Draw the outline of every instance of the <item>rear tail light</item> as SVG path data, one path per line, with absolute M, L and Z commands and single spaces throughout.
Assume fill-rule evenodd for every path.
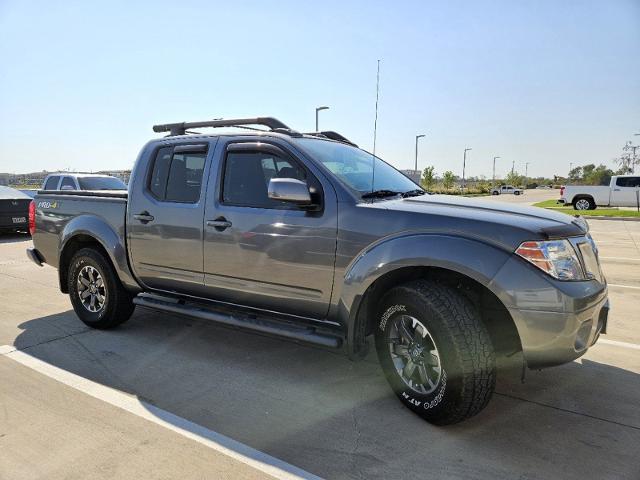
M 562 197 L 564 196 L 565 186 L 561 186 L 560 191 L 560 196 Z
M 28 221 L 30 235 L 31 233 L 32 237 L 36 230 L 36 225 L 35 218 L 36 210 L 35 201 L 32 200 L 29 205 L 29 223 Z

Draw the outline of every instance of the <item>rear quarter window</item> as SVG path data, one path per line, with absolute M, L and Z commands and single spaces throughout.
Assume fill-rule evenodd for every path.
M 53 190 L 57 189 L 58 184 L 60 176 L 52 176 L 47 179 L 43 188 L 45 190 Z

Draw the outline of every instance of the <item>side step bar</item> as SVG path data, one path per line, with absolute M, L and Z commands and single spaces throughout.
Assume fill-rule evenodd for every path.
M 284 319 L 248 314 L 235 310 L 228 310 L 216 309 L 204 304 L 150 294 L 142 293 L 133 299 L 134 304 L 168 312 L 181 314 L 206 320 L 210 320 L 228 326 L 245 329 L 286 338 L 300 342 L 332 349 L 341 349 L 343 342 L 343 338 L 330 332 L 322 332 L 315 326 L 299 323 Z

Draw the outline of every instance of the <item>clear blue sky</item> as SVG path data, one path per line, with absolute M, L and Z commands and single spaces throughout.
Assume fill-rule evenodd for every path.
M 267 2 L 263 1 L 189 2 L 32 2 L 0 0 L 0 171 L 17 172 L 65 168 L 88 170 L 131 168 L 141 144 L 155 135 L 150 128 L 154 123 L 223 117 L 273 115 L 302 132 L 314 129 L 314 107 L 327 104 L 332 108 L 321 113 L 321 128 L 337 130 L 369 150 L 372 145 L 376 60 L 382 58 L 377 153 L 399 168 L 413 168 L 415 133 L 428 133 L 421 142 L 420 167 L 433 164 L 438 174 L 449 169 L 461 175 L 463 149 L 471 146 L 467 175 L 491 175 L 492 156 L 499 155 L 498 174 L 504 176 L 515 159 L 517 170 L 524 171 L 524 162 L 530 162 L 529 175 L 566 174 L 569 163 L 611 163 L 626 141 L 640 130 L 640 0 L 561 1 L 375 2 Z

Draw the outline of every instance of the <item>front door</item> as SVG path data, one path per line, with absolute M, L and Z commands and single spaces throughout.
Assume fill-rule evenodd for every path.
M 292 154 L 273 144 L 244 142 L 227 144 L 226 148 L 220 150 L 220 164 L 217 172 L 212 172 L 212 183 L 215 176 L 216 189 L 210 187 L 205 215 L 204 250 L 204 264 L 205 286 L 211 298 L 238 304 L 314 318 L 324 318 L 328 311 L 332 288 L 337 236 L 337 199 L 330 184 Z M 273 177 L 298 179 L 307 182 L 317 207 L 309 209 L 270 199 L 267 194 L 268 181 Z
M 203 185 L 207 163 L 207 152 L 214 149 L 212 144 L 168 144 L 155 150 L 147 162 L 148 175 L 136 177 L 129 200 L 127 221 L 130 254 L 136 275 L 149 288 L 194 294 L 203 287 L 202 254 L 202 244 L 205 189 Z
M 611 193 L 611 203 L 615 206 L 637 206 L 638 199 L 637 197 L 637 193 L 640 187 L 640 177 L 618 177 Z

